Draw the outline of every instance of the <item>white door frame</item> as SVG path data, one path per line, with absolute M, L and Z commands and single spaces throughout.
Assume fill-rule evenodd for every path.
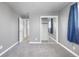
M 41 23 L 42 23 L 41 18 L 56 18 L 56 23 L 57 21 L 56 26 L 57 24 L 56 31 L 56 40 L 55 40 L 58 44 L 58 16 L 41 16 L 40 19 L 40 41 L 42 44 L 41 39 L 41 35 L 42 37 L 41 32 L 41 26 L 42 28 Z M 53 39 L 52 36 L 51 38 Z
M 29 35 L 29 19 L 25 19 L 20 17 L 18 19 L 18 42 L 21 43 L 27 36 L 28 39 Z M 22 27 L 23 27 L 21 32 L 20 24 L 21 26 L 20 21 L 22 21 Z M 26 22 L 26 29 L 24 31 L 24 22 Z M 26 34 L 23 33 L 26 32 Z M 20 36 L 21 34 L 22 36 L 23 37 Z M 26 36 L 26 37 L 24 36 L 25 34 Z M 26 30 L 28 31 L 25 31 Z
M 24 38 L 24 28 L 23 30 L 24 23 L 23 25 L 23 20 L 20 16 L 18 20 L 19 20 L 18 24 L 19 22 L 18 26 L 19 24 L 18 32 L 19 32 L 18 36 L 19 34 L 19 40 L 18 40 L 20 44 L 23 40 Z M 22 22 L 22 26 L 21 24 Z M 21 29 L 21 27 L 22 27 L 22 28 Z

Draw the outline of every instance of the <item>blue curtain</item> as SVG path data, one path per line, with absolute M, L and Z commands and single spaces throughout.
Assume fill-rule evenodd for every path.
M 74 43 L 79 44 L 79 28 L 77 27 L 79 27 L 78 23 L 79 25 L 78 16 L 78 6 L 76 2 L 75 4 L 73 4 L 70 8 L 69 16 L 68 23 L 68 39 L 69 41 Z

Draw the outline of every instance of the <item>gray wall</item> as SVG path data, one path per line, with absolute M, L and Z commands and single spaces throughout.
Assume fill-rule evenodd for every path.
M 58 14 L 58 12 L 53 13 L 55 12 L 48 12 L 46 13 L 34 15 L 32 13 L 32 16 L 30 16 L 30 41 L 37 42 L 41 41 L 40 40 L 40 16 L 57 16 Z M 35 40 L 36 39 L 38 40 Z
M 18 41 L 18 20 L 16 19 L 18 19 L 16 14 L 12 11 L 13 10 L 9 8 L 6 4 L 2 3 L 0 3 L 0 47 L 2 44 L 3 48 L 1 50 L 0 48 L 0 53 L 4 51 L 5 50 Z
M 67 34 L 68 22 L 68 17 L 69 13 L 70 5 L 74 4 L 73 3 L 69 5 L 68 5 L 62 9 L 59 13 L 59 21 L 58 19 L 59 23 L 58 21 L 59 25 L 58 23 L 59 29 L 58 28 L 59 33 L 58 36 L 59 34 L 59 42 L 61 43 L 70 49 L 78 54 L 79 54 L 79 45 L 72 43 L 67 40 Z

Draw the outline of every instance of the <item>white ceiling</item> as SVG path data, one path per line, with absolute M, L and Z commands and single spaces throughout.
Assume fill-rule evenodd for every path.
M 71 3 L 69 2 L 7 2 L 8 5 L 12 8 L 13 8 L 13 10 L 17 12 L 17 13 L 21 15 L 25 15 L 25 14 L 29 13 L 32 14 L 30 13 L 35 14 L 43 13 L 50 12 L 55 12 L 59 10 L 69 4 Z

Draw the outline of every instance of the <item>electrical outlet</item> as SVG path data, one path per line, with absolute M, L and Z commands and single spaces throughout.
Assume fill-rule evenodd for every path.
M 2 47 L 4 46 L 0 45 L 0 49 L 4 48 Z
M 73 45 L 73 50 L 75 50 L 76 49 Z

